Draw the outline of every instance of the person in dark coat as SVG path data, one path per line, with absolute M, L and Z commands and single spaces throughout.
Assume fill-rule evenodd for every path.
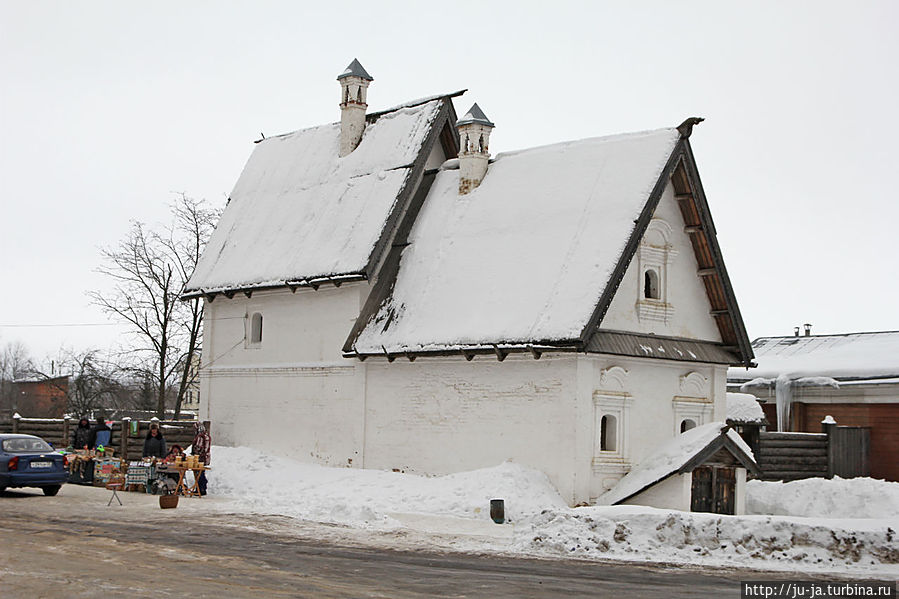
M 98 416 L 96 420 L 96 424 L 91 429 L 89 439 L 89 448 L 94 449 L 99 445 L 104 445 L 109 444 L 111 437 L 111 430 L 109 426 L 107 426 L 103 418 Z
M 211 438 L 205 427 L 204 423 L 196 422 L 196 432 L 192 447 L 192 455 L 197 455 L 206 467 L 210 462 Z M 200 473 L 198 480 L 198 486 L 201 496 L 206 496 L 207 480 L 205 470 Z
M 79 422 L 78 425 L 73 434 L 73 441 L 72 445 L 75 450 L 89 449 L 91 430 L 89 421 L 86 417 L 82 417 Z
M 146 437 L 143 449 L 142 457 L 149 457 L 164 458 L 166 455 L 166 442 L 158 426 L 155 423 L 151 425 Z

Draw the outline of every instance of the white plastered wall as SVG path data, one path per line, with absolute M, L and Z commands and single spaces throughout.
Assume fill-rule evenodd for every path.
M 726 366 L 663 360 L 600 355 L 586 358 L 591 366 L 593 415 L 591 419 L 592 457 L 590 464 L 592 472 L 589 494 L 590 501 L 594 500 L 608 490 L 633 467 L 645 459 L 662 444 L 679 433 L 678 427 L 679 407 L 687 403 L 699 406 L 704 410 L 706 420 L 699 419 L 698 425 L 714 421 L 723 421 L 726 413 Z M 618 429 L 615 451 L 603 451 L 599 444 L 601 417 L 607 412 L 615 416 Z M 619 405 L 623 405 L 624 417 L 615 411 Z
M 697 273 L 698 266 L 688 234 L 684 230 L 684 221 L 675 200 L 673 186 L 669 183 L 661 198 L 640 248 L 633 258 L 601 324 L 602 329 L 617 330 L 720 342 L 720 333 L 710 313 L 710 305 L 703 282 Z M 648 266 L 660 267 L 662 277 L 662 298 L 656 302 L 645 302 L 643 296 L 643 272 Z M 641 300 L 644 310 L 638 310 Z
M 266 452 L 330 466 L 359 466 L 362 436 L 364 371 L 359 363 L 342 357 L 340 350 L 357 316 L 368 290 L 367 283 L 350 283 L 337 288 L 324 287 L 317 291 L 306 289 L 292 293 L 288 290 L 255 292 L 250 299 L 239 293 L 231 299 L 221 296 L 206 304 L 204 346 L 201 374 L 201 415 L 213 423 L 214 444 L 256 447 Z M 249 341 L 249 321 L 256 312 L 263 315 L 263 339 L 256 346 Z
M 629 505 L 635 505 L 648 506 L 663 509 L 671 509 L 690 512 L 692 495 L 692 472 L 672 475 L 622 503 Z
M 501 362 L 490 356 L 480 356 L 469 362 L 462 358 L 419 358 L 414 362 L 398 359 L 392 363 L 373 358 L 366 361 L 366 386 L 365 467 L 431 474 L 442 474 L 494 466 L 508 459 L 546 472 L 567 501 L 574 502 L 577 427 L 584 424 L 577 421 L 576 357 L 546 355 L 538 361 L 527 355 L 511 355 Z

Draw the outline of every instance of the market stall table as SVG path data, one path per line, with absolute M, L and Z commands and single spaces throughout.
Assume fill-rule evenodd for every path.
M 199 497 L 202 495 L 199 489 L 199 477 L 202 472 L 210 470 L 209 466 L 190 466 L 169 464 L 169 471 L 178 472 L 179 476 L 175 492 L 176 495 L 192 496 Z M 194 480 L 192 484 L 185 483 L 185 476 L 188 471 L 192 471 Z

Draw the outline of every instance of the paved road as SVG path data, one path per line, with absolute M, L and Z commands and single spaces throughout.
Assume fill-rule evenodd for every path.
M 772 575 L 560 560 L 518 559 L 488 555 L 400 550 L 367 546 L 354 542 L 353 534 L 337 526 L 330 535 L 326 526 L 306 524 L 313 531 L 279 519 L 258 519 L 235 526 L 235 516 L 207 510 L 203 500 L 183 500 L 178 510 L 149 510 L 154 499 L 127 494 L 125 508 L 105 507 L 108 491 L 68 487 L 54 499 L 23 491 L 0 493 L 0 593 L 4 597 L 148 597 L 245 598 L 254 597 L 370 598 L 403 599 L 425 597 L 470 598 L 617 597 L 739 597 L 740 578 L 771 579 Z M 333 536 L 336 542 L 321 541 L 323 536 Z

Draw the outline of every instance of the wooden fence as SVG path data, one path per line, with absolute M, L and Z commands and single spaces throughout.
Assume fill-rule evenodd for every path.
M 870 429 L 865 427 L 858 427 L 826 425 L 824 430 L 828 429 L 829 443 L 828 468 L 829 474 L 846 478 L 858 476 L 870 476 Z
M 74 419 L 52 419 L 17 418 L 0 422 L 0 433 L 16 433 L 36 435 L 51 443 L 54 447 L 65 448 L 72 445 L 73 437 L 78 421 Z M 151 421 L 141 421 L 123 420 L 110 423 L 112 431 L 109 446 L 115 450 L 115 457 L 122 457 L 126 459 L 139 459 L 143 451 L 143 446 Z M 195 433 L 195 421 L 160 421 L 159 425 L 168 447 L 178 443 L 185 451 L 193 441 Z
M 836 475 L 845 478 L 870 475 L 869 461 L 870 429 L 826 424 L 822 433 L 761 432 L 759 436 L 757 458 L 761 473 L 759 477 L 764 480 L 782 480 L 786 481 L 817 477 L 831 478 Z
M 757 459 L 761 472 L 760 478 L 764 480 L 795 480 L 814 477 L 826 477 L 828 472 L 828 439 L 825 433 L 802 433 L 760 432 Z

